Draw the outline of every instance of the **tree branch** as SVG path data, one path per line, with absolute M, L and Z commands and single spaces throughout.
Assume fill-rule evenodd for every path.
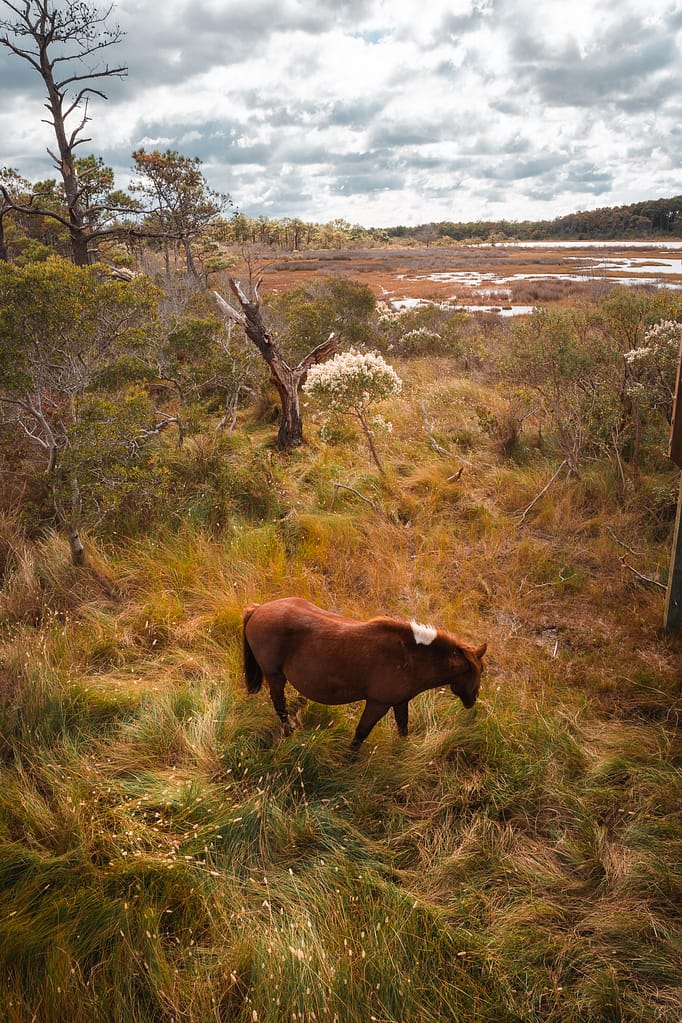
M 633 573 L 635 577 L 644 583 L 657 587 L 667 592 L 667 586 L 649 577 L 645 576 L 638 571 L 626 561 L 626 557 L 624 554 L 620 559 L 622 565 Z
M 213 292 L 219 307 L 225 316 L 240 324 L 241 326 L 246 327 L 246 315 L 241 311 L 239 311 L 225 300 L 217 291 Z
M 230 286 L 243 306 L 254 304 L 258 304 L 258 290 L 260 279 L 254 284 L 254 297 L 253 302 L 250 301 L 243 290 L 239 281 L 231 277 L 230 280 Z
M 8 206 L 14 211 L 30 215 L 48 216 L 56 220 L 65 226 L 70 227 L 70 221 L 54 211 L 42 208 L 36 208 L 32 206 L 33 199 L 40 197 L 33 195 L 31 197 L 31 204 L 27 206 L 17 203 L 12 199 L 4 186 L 0 185 L 0 189 Z
M 330 507 L 330 511 L 333 510 L 336 494 L 338 489 L 344 489 L 356 495 L 360 499 L 371 507 L 380 515 L 380 509 L 377 504 L 366 497 L 357 490 L 349 486 L 337 481 L 331 481 L 334 489 L 334 493 Z
M 103 70 L 98 72 L 94 71 L 78 75 L 73 75 L 60 81 L 55 83 L 59 89 L 75 82 L 104 77 L 126 77 L 128 72 L 128 66 L 122 66 L 118 68 L 109 69 L 108 67 Z M 107 98 L 104 94 L 98 93 L 105 99 Z M 68 58 L 56 58 L 59 59 L 70 59 Z
M 178 429 L 178 447 L 181 447 L 184 441 L 185 434 L 184 427 L 181 421 L 178 417 L 168 415 L 157 411 L 157 415 L 165 417 L 154 427 L 143 431 L 137 435 L 136 440 L 144 440 L 154 436 L 157 436 L 167 428 L 172 425 L 176 425 Z
M 450 453 L 439 444 L 435 439 L 432 432 L 432 426 L 428 419 L 424 402 L 423 399 L 420 403 L 423 415 L 424 423 L 427 435 L 434 449 L 438 453 L 446 457 L 451 457 Z
M 338 350 L 335 332 L 331 332 L 327 340 L 318 345 L 301 360 L 296 368 L 295 372 L 303 377 L 312 365 L 317 364 L 323 361 L 330 355 Z
M 626 550 L 630 553 L 636 556 L 642 556 L 643 552 L 636 551 L 621 540 L 609 526 L 606 526 L 607 531 L 615 542 Z
M 520 520 L 522 523 L 528 513 L 549 488 L 559 475 L 563 468 L 569 465 L 568 460 L 565 459 L 561 464 L 548 482 L 536 496 L 522 513 L 516 513 L 520 515 Z
M 11 43 L 8 37 L 0 37 L 0 43 L 6 46 L 13 53 L 30 63 L 32 67 L 39 72 L 41 71 L 40 63 L 30 51 L 23 50 Z

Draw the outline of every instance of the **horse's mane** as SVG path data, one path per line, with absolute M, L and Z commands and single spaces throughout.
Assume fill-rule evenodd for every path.
M 475 648 L 465 643 L 456 636 L 445 629 L 433 626 L 417 626 L 421 628 L 435 629 L 435 636 L 429 644 L 418 644 L 414 632 L 413 626 L 418 624 L 415 622 L 411 622 L 386 616 L 376 616 L 369 621 L 373 624 L 377 624 L 391 629 L 413 645 L 425 645 L 436 648 L 444 646 L 455 646 L 474 655 Z

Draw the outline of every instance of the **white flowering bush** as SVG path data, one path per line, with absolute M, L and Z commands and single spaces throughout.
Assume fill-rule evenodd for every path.
M 680 355 L 680 338 L 682 334 L 682 323 L 675 320 L 663 320 L 649 328 L 645 334 L 645 344 L 624 354 L 627 371 L 627 391 L 630 396 L 643 406 L 653 409 L 658 408 L 663 409 L 668 419 L 671 417 L 678 360 Z
M 400 393 L 402 382 L 393 368 L 376 352 L 363 353 L 352 348 L 327 361 L 311 367 L 304 388 L 304 392 L 327 405 L 332 411 L 339 412 L 362 410 L 366 412 L 371 404 Z
M 412 353 L 416 355 L 433 351 L 437 351 L 442 340 L 441 334 L 424 326 L 420 326 L 403 334 L 400 339 L 399 344 L 400 350 L 408 354 Z
M 402 319 L 403 319 L 408 310 L 406 309 L 396 309 L 386 302 L 379 300 L 376 305 L 378 317 L 378 323 L 381 328 L 386 330 L 391 328 Z
M 376 352 L 364 353 L 352 348 L 327 361 L 311 367 L 303 388 L 304 393 L 324 406 L 331 415 L 347 415 L 357 419 L 367 439 L 372 456 L 379 469 L 383 472 L 374 443 L 372 426 L 382 426 L 390 431 L 390 425 L 378 416 L 370 418 L 372 407 L 379 402 L 402 393 L 402 382 L 393 368 Z

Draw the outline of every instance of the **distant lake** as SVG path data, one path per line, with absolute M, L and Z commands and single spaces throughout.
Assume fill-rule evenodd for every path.
M 682 249 L 682 239 L 676 240 L 660 240 L 650 241 L 634 240 L 590 241 L 586 240 L 570 241 L 513 241 L 496 243 L 494 247 L 546 248 L 550 249 L 573 248 L 617 248 L 672 249 Z
M 339 275 L 368 285 L 378 300 L 395 309 L 406 309 L 430 302 L 446 303 L 468 312 L 495 313 L 505 317 L 527 314 L 539 306 L 568 303 L 601 295 L 604 288 L 614 285 L 682 289 L 682 239 L 647 241 L 529 241 L 394 248 L 350 249 L 283 253 L 267 272 L 266 289 L 279 293 L 307 282 Z

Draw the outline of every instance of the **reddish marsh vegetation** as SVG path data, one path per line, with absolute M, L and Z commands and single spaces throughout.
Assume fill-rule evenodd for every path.
M 644 284 L 649 280 L 653 286 L 662 281 L 669 286 L 682 285 L 682 272 L 662 274 L 660 267 L 662 261 L 676 259 L 678 249 L 620 245 L 613 243 L 608 245 L 538 246 L 491 245 L 432 248 L 350 250 L 292 253 L 273 260 L 268 268 L 265 289 L 279 293 L 308 281 L 323 279 L 331 275 L 349 277 L 368 285 L 379 300 L 430 299 L 442 301 L 457 297 L 462 303 L 489 304 L 487 291 L 512 292 L 514 304 L 545 304 L 598 296 L 608 285 L 634 278 Z M 600 266 L 607 259 L 611 268 Z

